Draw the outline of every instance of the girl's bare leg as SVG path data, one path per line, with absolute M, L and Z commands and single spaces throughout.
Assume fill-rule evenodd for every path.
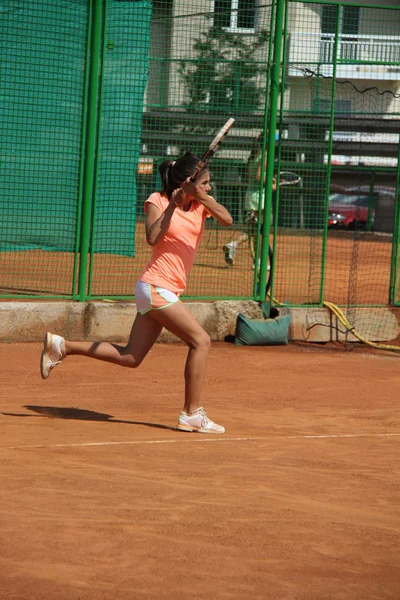
M 162 329 L 162 325 L 153 319 L 148 312 L 144 315 L 137 314 L 131 330 L 130 337 L 127 345 L 123 346 L 107 342 L 74 342 L 65 340 L 65 347 L 66 355 L 77 355 L 84 356 L 132 368 L 138 367 L 146 356 L 159 336 Z
M 201 393 L 207 365 L 208 354 L 210 346 L 210 339 L 208 335 L 194 317 L 185 304 L 179 301 L 166 308 L 157 311 L 153 311 L 149 314 L 159 325 L 164 327 L 182 340 L 189 346 L 189 350 L 185 367 L 185 396 L 184 411 L 189 414 L 201 406 Z

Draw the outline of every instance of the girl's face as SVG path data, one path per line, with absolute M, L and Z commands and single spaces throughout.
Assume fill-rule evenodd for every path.
M 200 173 L 196 179 L 195 183 L 187 181 L 184 182 L 185 184 L 184 188 L 186 195 L 183 203 L 183 207 L 187 208 L 195 198 L 197 194 L 196 189 L 201 191 L 203 193 L 207 194 L 211 191 L 210 176 L 210 172 L 207 170 L 205 170 Z
M 210 174 L 209 170 L 204 170 L 198 177 L 196 181 L 196 185 L 199 186 L 201 190 L 207 194 L 211 191 Z

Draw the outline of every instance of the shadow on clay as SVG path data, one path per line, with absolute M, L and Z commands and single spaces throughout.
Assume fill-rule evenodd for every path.
M 25 408 L 37 414 L 21 413 L 1 413 L 8 416 L 25 417 L 34 417 L 32 416 L 51 418 L 93 421 L 99 421 L 111 423 L 120 423 L 137 425 L 141 425 L 154 428 L 176 431 L 175 427 L 154 423 L 115 419 L 112 415 L 84 409 L 48 406 L 23 405 Z

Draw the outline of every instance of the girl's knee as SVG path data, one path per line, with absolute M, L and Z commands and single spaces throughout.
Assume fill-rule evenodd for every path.
M 143 360 L 143 357 L 140 357 L 136 356 L 129 351 L 128 346 L 124 349 L 126 350 L 121 353 L 122 355 L 123 363 L 128 367 L 134 369 L 138 368 L 141 364 Z
M 208 351 L 210 348 L 211 344 L 211 340 L 209 335 L 204 331 L 202 333 L 197 336 L 196 337 L 194 341 L 193 346 L 195 349 L 200 349 L 204 351 Z

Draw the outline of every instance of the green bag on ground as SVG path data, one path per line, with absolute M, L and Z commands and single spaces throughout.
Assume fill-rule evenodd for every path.
M 288 345 L 288 331 L 291 318 L 290 315 L 280 316 L 273 319 L 257 320 L 253 320 L 246 317 L 241 313 L 239 313 L 236 324 L 235 337 L 235 345 L 252 345 L 256 346 L 277 345 Z

